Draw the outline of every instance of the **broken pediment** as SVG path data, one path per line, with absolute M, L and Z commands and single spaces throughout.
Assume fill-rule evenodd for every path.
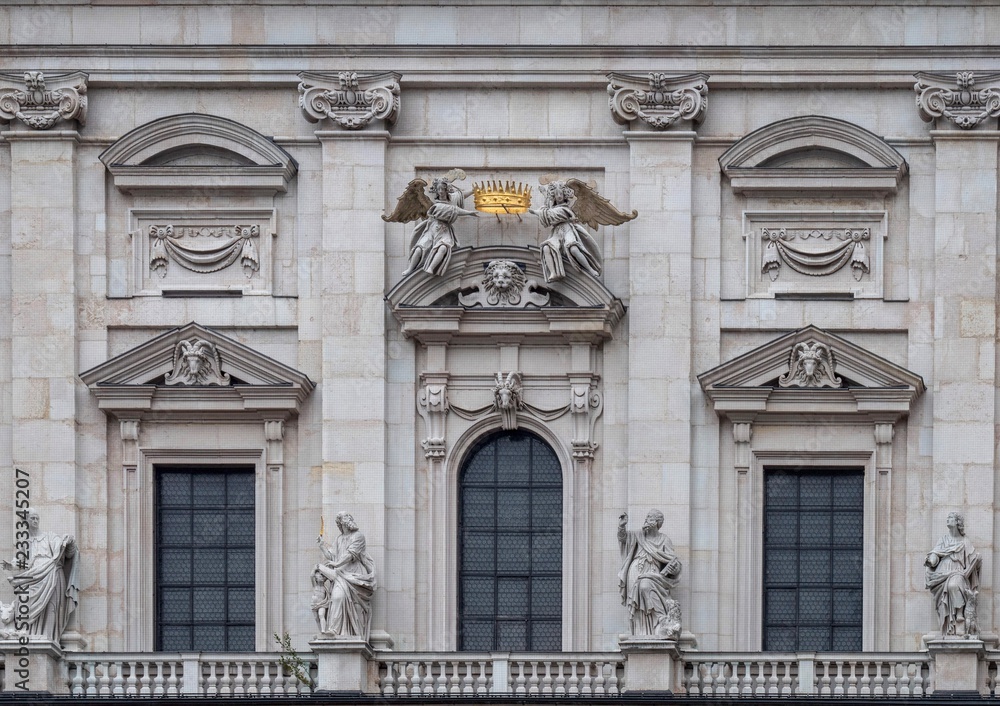
M 911 402 L 925 390 L 923 379 L 918 375 L 834 334 L 814 326 L 809 326 L 787 334 L 699 375 L 699 383 L 719 414 L 762 412 L 848 414 L 861 412 L 884 413 L 898 416 L 908 413 Z
M 584 272 L 567 271 L 566 278 L 545 283 L 537 247 L 493 246 L 480 248 L 461 248 L 454 250 L 447 270 L 438 277 L 432 277 L 420 270 L 407 275 L 387 294 L 386 299 L 405 336 L 425 340 L 456 335 L 487 337 L 500 334 L 519 334 L 543 337 L 590 339 L 596 342 L 613 337 L 613 330 L 624 314 L 624 305 L 596 278 Z
M 151 411 L 170 412 L 201 411 L 208 413 L 237 411 L 296 412 L 315 385 L 306 375 L 222 334 L 193 322 L 162 334 L 81 374 L 81 378 L 98 400 L 101 409 L 111 413 Z

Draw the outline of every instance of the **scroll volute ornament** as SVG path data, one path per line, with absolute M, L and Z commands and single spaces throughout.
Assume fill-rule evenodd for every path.
M 700 123 L 707 107 L 708 75 L 701 73 L 678 76 L 672 76 L 662 73 L 651 72 L 645 76 L 617 73 L 608 74 L 609 107 L 616 123 L 627 125 L 636 120 L 641 120 L 654 130 L 665 130 L 679 120 L 683 120 Z
M 30 128 L 38 130 L 48 130 L 61 120 L 69 121 L 74 120 L 81 126 L 85 123 L 87 108 L 87 74 L 79 72 L 46 76 L 42 71 L 27 71 L 22 74 L 0 74 L 0 119 L 10 121 L 17 119 Z
M 360 130 L 375 120 L 383 120 L 390 125 L 395 123 L 400 105 L 400 74 L 389 72 L 361 74 L 351 71 L 342 71 L 337 74 L 299 73 L 299 104 L 306 119 L 314 123 L 327 118 L 346 130 Z
M 978 74 L 971 72 L 960 72 L 952 74 L 922 72 L 915 74 L 917 82 L 914 86 L 917 107 L 921 118 L 927 123 L 944 116 L 961 129 L 973 129 L 988 118 L 1000 116 L 1000 73 Z

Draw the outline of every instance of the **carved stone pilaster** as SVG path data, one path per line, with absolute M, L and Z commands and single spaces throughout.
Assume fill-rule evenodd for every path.
M 739 421 L 733 423 L 733 434 L 735 445 L 735 453 L 734 466 L 736 471 L 741 474 L 745 474 L 749 471 L 751 459 L 751 448 L 750 444 L 753 431 L 751 422 Z
M 654 130 L 665 130 L 679 120 L 701 123 L 707 106 L 708 74 L 700 73 L 672 77 L 662 73 L 651 72 L 645 76 L 619 73 L 608 73 L 609 105 L 614 119 L 617 123 L 626 125 L 636 120 L 641 120 Z
M 874 435 L 876 444 L 875 465 L 879 474 L 885 475 L 890 473 L 892 466 L 892 445 L 894 437 L 894 424 L 890 423 L 877 422 L 874 426 Z
M 944 73 L 921 73 L 915 74 L 917 82 L 914 86 L 917 107 L 921 118 L 926 122 L 931 122 L 938 118 L 945 117 L 961 129 L 972 129 L 989 118 L 1000 116 L 1000 73 L 976 74 L 972 72 Z
M 418 412 L 425 422 L 426 436 L 421 443 L 427 459 L 443 459 L 446 453 L 445 428 L 446 420 L 450 407 L 447 388 L 448 378 L 447 373 L 439 373 L 433 374 L 427 373 L 422 376 L 423 387 L 418 391 L 417 406 Z
M 305 72 L 299 74 L 299 104 L 306 119 L 314 123 L 327 118 L 346 130 L 360 130 L 375 120 L 383 120 L 388 124 L 395 124 L 400 104 L 400 74 L 394 72 L 364 73 L 342 71 L 336 74 L 311 73 Z
M 46 75 L 39 71 L 27 71 L 22 74 L 0 74 L 0 120 L 10 121 L 17 119 L 30 128 L 38 130 L 47 130 L 61 120 L 70 121 L 75 119 L 80 126 L 85 123 L 87 108 L 87 74 L 80 72 Z
M 573 438 L 571 444 L 573 457 L 578 460 L 593 459 L 598 445 L 593 439 L 596 422 L 603 411 L 603 397 L 596 387 L 597 380 L 595 376 L 589 375 L 570 375 L 571 394 L 570 399 L 570 411 L 573 423 Z

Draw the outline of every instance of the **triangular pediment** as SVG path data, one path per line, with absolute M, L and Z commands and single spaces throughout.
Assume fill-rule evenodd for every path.
M 153 409 L 160 405 L 169 404 L 178 409 L 193 405 L 219 406 L 219 411 L 232 407 L 232 403 L 242 404 L 244 409 L 296 409 L 315 386 L 307 375 L 216 331 L 193 322 L 160 335 L 80 374 L 81 379 L 99 399 L 101 408 L 111 412 L 126 409 Z M 175 371 L 177 348 L 183 342 L 202 342 L 210 344 L 218 362 L 218 374 L 202 383 L 178 381 L 168 382 Z
M 596 277 L 567 267 L 566 276 L 558 281 L 545 282 L 538 246 L 489 246 L 476 248 L 459 248 L 453 251 L 446 271 L 440 276 L 431 276 L 421 270 L 406 275 L 387 293 L 386 299 L 405 336 L 420 340 L 447 336 L 480 337 L 511 333 L 539 337 L 590 337 L 596 342 L 611 337 L 625 310 L 623 303 Z M 489 287 L 492 263 L 507 263 L 518 271 L 516 291 L 512 297 L 496 296 L 496 290 Z
M 911 401 L 926 390 L 922 377 L 841 337 L 813 325 L 789 333 L 705 372 L 698 376 L 700 385 L 720 413 L 740 411 L 773 411 L 793 408 L 805 410 L 811 405 L 817 409 L 827 406 L 830 412 L 876 411 L 907 413 Z M 828 374 L 809 381 L 795 379 L 794 353 L 804 349 L 815 351 L 823 350 L 831 364 Z

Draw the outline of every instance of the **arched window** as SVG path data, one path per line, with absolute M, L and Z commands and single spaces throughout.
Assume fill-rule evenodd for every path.
M 459 584 L 458 649 L 470 651 L 556 651 L 562 649 L 562 475 L 559 461 L 551 447 L 535 435 L 524 431 L 505 431 L 488 436 L 471 450 L 464 462 L 459 479 Z

